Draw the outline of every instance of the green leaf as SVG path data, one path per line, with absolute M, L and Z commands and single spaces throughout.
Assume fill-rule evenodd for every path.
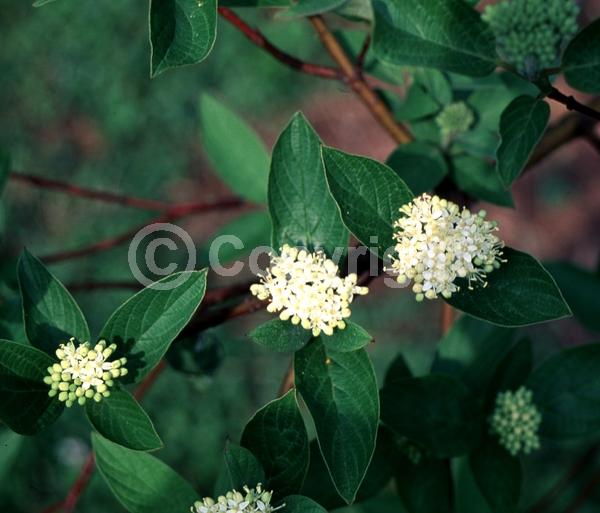
M 493 165 L 480 158 L 477 158 L 467 155 L 453 157 L 451 174 L 454 181 L 458 188 L 475 198 L 505 207 L 513 207 L 514 205 L 511 192 L 505 189 Z
M 297 495 L 291 495 L 286 497 L 283 501 L 285 505 L 284 511 L 287 513 L 327 513 L 327 511 L 317 503 L 308 497 Z
M 362 348 L 371 342 L 373 338 L 369 333 L 360 326 L 350 321 L 346 321 L 346 328 L 342 330 L 336 329 L 331 336 L 323 335 L 320 337 L 327 350 L 338 352 L 350 352 Z
M 26 250 L 24 250 L 17 265 L 19 283 L 23 306 L 24 325 L 27 336 L 32 345 L 39 348 L 52 355 L 60 343 L 67 342 L 72 336 L 80 342 L 90 341 L 90 334 L 86 321 L 79 307 L 73 298 L 63 285 L 49 272 L 41 262 Z
M 339 495 L 332 480 L 326 464 L 321 454 L 317 440 L 313 439 L 310 444 L 310 465 L 301 493 L 320 504 L 328 510 L 336 509 L 347 504 Z
M 395 473 L 397 489 L 409 513 L 447 513 L 452 511 L 451 501 L 452 493 L 452 478 L 450 472 L 450 466 L 447 461 L 439 459 L 423 459 L 417 464 L 412 463 L 409 459 L 402 455 L 396 458 L 396 469 Z
M 486 402 L 490 408 L 493 407 L 497 394 L 502 391 L 509 390 L 517 390 L 527 379 L 531 372 L 533 364 L 532 342 L 527 336 L 518 342 L 505 356 L 498 366 L 492 378 L 488 388 L 488 397 Z
M 373 49 L 376 56 L 382 60 L 397 64 L 405 64 L 435 68 L 473 76 L 482 76 L 490 74 L 496 66 L 495 39 L 488 26 L 481 20 L 480 15 L 461 0 L 429 0 L 425 2 L 421 0 L 374 0 L 375 24 L 373 36 Z
M 276 16 L 277 18 L 286 19 L 310 16 L 326 12 L 336 9 L 346 2 L 346 0 L 299 0 L 291 7 L 284 11 L 280 11 Z
M 267 487 L 276 491 L 278 497 L 299 492 L 309 467 L 309 442 L 302 416 L 299 409 L 294 390 L 290 390 L 286 395 L 269 403 L 258 411 L 246 425 L 241 440 L 241 445 L 251 451 L 259 460 L 265 470 Z
M 111 395 L 98 402 L 92 400 L 86 402 L 85 408 L 88 418 L 95 429 L 106 439 L 133 450 L 150 451 L 161 448 L 163 444 L 149 417 L 136 400 L 126 391 L 119 388 L 111 389 Z
M 452 102 L 453 96 L 453 91 L 450 83 L 445 74 L 435 69 L 423 68 L 413 70 L 413 77 L 417 84 L 418 83 L 433 97 L 440 107 L 444 106 Z
M 217 0 L 151 0 L 149 20 L 150 27 L 151 63 L 151 76 L 154 77 L 170 68 L 198 63 L 206 58 L 210 52 L 214 44 L 216 36 Z
M 508 352 L 512 345 L 514 329 L 501 328 L 465 315 L 456 321 L 438 345 L 430 373 L 446 374 L 458 378 L 473 392 L 477 394 L 487 386 L 492 375 L 498 364 Z
M 269 178 L 269 208 L 273 225 L 273 246 L 276 250 L 285 244 L 305 247 L 311 250 L 321 247 L 330 257 L 337 248 L 348 248 L 348 233 L 342 221 L 336 204 L 328 190 L 320 148 L 320 139 L 301 113 L 297 113 L 283 131 L 274 147 Z
M 502 182 L 507 188 L 518 177 L 528 162 L 529 158 L 545 131 L 550 115 L 550 108 L 545 101 L 527 95 L 523 95 L 514 99 L 503 111 L 500 122 L 500 132 L 501 142 L 496 154 L 496 168 Z
M 57 0 L 36 0 L 32 5 L 37 8 L 53 2 Z
M 521 490 L 522 472 L 520 460 L 514 457 L 494 440 L 488 438 L 485 442 L 470 455 L 469 462 L 475 482 L 488 503 L 493 513 L 513 513 L 517 511 Z
M 269 321 L 259 326 L 249 333 L 250 338 L 259 344 L 268 349 L 280 352 L 295 351 L 303 347 L 312 337 L 311 332 L 303 328 L 299 325 L 294 325 L 289 321 L 283 321 L 278 318 Z
M 357 497 L 357 502 L 362 502 L 378 494 L 385 488 L 392 478 L 393 474 L 393 466 L 394 456 L 396 452 L 396 446 L 393 435 L 389 430 L 381 425 L 378 430 L 376 446 L 374 453 L 367 472 L 359 490 Z
M 600 275 L 579 267 L 567 262 L 557 262 L 553 263 L 546 263 L 545 266 L 555 279 L 574 315 L 583 325 L 589 329 L 600 331 L 600 304 L 597 299 L 600 295 Z
M 332 194 L 339 207 L 344 222 L 353 234 L 367 247 L 378 247 L 380 259 L 386 250 L 394 246 L 393 223 L 400 217 L 399 208 L 412 200 L 412 193 L 406 185 L 392 169 L 372 159 L 348 154 L 331 148 L 323 147 L 322 151 L 325 165 L 328 184 Z M 376 240 L 370 241 L 375 236 Z
M 390 95 L 386 96 L 393 107 L 393 112 L 396 119 L 409 122 L 418 120 L 434 114 L 440 111 L 440 105 L 424 87 L 420 82 L 415 81 L 408 91 L 403 101 L 399 105 L 396 95 Z
M 353 501 L 368 469 L 375 448 L 379 411 L 379 404 L 376 379 L 372 365 L 364 348 L 353 352 L 340 353 L 329 350 L 319 338 L 296 353 L 294 364 L 296 376 L 296 385 L 312 416 L 316 429 L 320 449 L 338 493 L 348 504 Z
M 265 203 L 267 196 L 267 189 L 269 166 L 269 156 L 261 139 L 251 127 L 234 112 L 211 96 L 204 94 L 200 100 L 200 117 L 203 146 L 213 167 L 218 174 L 237 195 L 250 201 L 258 203 Z
M 0 452 L 0 483 L 7 484 L 11 483 L 11 479 L 6 477 L 10 475 L 12 467 L 16 461 L 25 438 L 7 429 L 2 429 L 0 432 L 0 446 L 2 449 Z M 0 485 L 0 490 L 2 490 L 4 486 Z
M 433 190 L 433 188 L 440 184 L 448 172 L 447 166 L 441 151 L 433 145 L 421 142 L 413 142 L 399 146 L 387 159 L 386 164 L 395 171 L 415 195 L 419 195 L 424 192 Z
M 147 453 L 128 449 L 107 440 L 96 433 L 92 433 L 92 442 L 98 467 L 107 484 L 121 504 L 131 513 L 163 513 L 173 511 L 189 511 L 198 496 L 192 487 L 178 474 L 163 462 Z
M 392 362 L 388 368 L 385 377 L 384 381 L 384 385 L 392 384 L 395 381 L 404 379 L 412 377 L 412 373 L 402 353 L 400 353 Z
M 486 277 L 488 283 L 486 287 L 477 286 L 470 291 L 465 280 L 460 280 L 460 289 L 447 302 L 453 306 L 475 317 L 500 326 L 517 327 L 544 322 L 570 316 L 571 312 L 554 280 L 538 261 L 529 255 L 507 247 L 503 251 L 503 258 L 508 260 Z
M 590 344 L 565 350 L 549 358 L 536 369 L 524 385 L 533 391 L 533 401 L 542 415 L 542 423 L 540 427 L 540 435 L 545 438 L 564 440 L 598 434 L 600 430 L 600 344 Z
M 128 380 L 138 382 L 145 377 L 162 358 L 175 338 L 188 322 L 203 299 L 206 286 L 206 270 L 175 273 L 143 289 L 120 306 L 111 316 L 101 331 L 99 338 L 118 345 L 118 354 L 126 354 L 128 360 L 127 367 L 129 371 Z
M 399 379 L 385 385 L 381 391 L 381 419 L 384 424 L 397 434 L 417 443 L 438 457 L 450 457 L 465 454 L 479 442 L 481 417 L 478 405 L 468 389 L 456 379 L 446 375 L 429 375 L 425 377 Z
M 581 91 L 591 93 L 596 93 L 600 92 L 600 19 L 596 19 L 576 35 L 567 47 L 563 55 L 562 64 L 562 69 L 569 85 Z
M 10 155 L 6 152 L 0 149 L 0 197 L 1 197 L 6 184 L 9 178 L 11 171 L 11 159 Z
M 222 495 L 233 489 L 242 490 L 244 485 L 254 488 L 257 484 L 265 482 L 265 473 L 260 463 L 254 455 L 248 450 L 242 447 L 228 443 L 224 453 L 224 464 L 215 485 L 215 496 Z
M 52 398 L 48 396 L 49 386 L 42 381 L 48 373 L 47 368 L 56 362 L 46 354 L 30 346 L 10 341 L 0 340 L 0 419 L 10 428 L 17 433 L 25 435 L 32 435 L 56 421 L 64 409 L 64 405 L 56 397 Z

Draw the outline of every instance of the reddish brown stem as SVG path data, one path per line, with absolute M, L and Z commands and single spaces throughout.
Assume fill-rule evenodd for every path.
M 69 260 L 89 255 L 114 248 L 130 240 L 138 232 L 143 228 L 151 224 L 170 222 L 192 215 L 202 213 L 227 209 L 241 206 L 244 203 L 239 198 L 229 198 L 212 202 L 184 205 L 180 205 L 172 207 L 163 214 L 133 228 L 119 235 L 105 239 L 87 246 L 74 250 L 66 251 L 44 256 L 42 260 L 48 264 Z
M 10 175 L 10 179 L 14 181 L 31 185 L 48 190 L 53 190 L 80 197 L 125 206 L 146 210 L 155 211 L 165 211 L 173 206 L 165 202 L 134 197 L 89 189 L 65 182 L 55 180 L 24 173 L 13 171 Z
M 304 73 L 327 79 L 339 80 L 342 76 L 337 69 L 330 67 L 305 62 L 281 50 L 275 46 L 259 31 L 251 27 L 245 22 L 235 13 L 231 10 L 225 7 L 218 7 L 219 14 L 240 31 L 254 44 L 263 49 L 279 61 L 287 66 Z
M 548 98 L 553 100 L 566 106 L 568 110 L 576 111 L 597 121 L 600 121 L 600 113 L 594 109 L 577 101 L 573 96 L 566 95 L 555 88 L 553 86 L 547 96 Z
M 448 303 L 444 302 L 442 303 L 441 320 L 441 330 L 443 336 L 448 332 L 452 325 L 454 320 L 454 309 Z
M 363 71 L 366 57 L 370 46 L 371 40 L 371 36 L 372 35 L 368 34 L 363 42 L 361 49 L 356 59 L 356 65 L 361 75 Z

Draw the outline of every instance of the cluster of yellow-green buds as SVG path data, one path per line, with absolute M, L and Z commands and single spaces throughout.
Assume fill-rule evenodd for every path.
M 507 391 L 499 393 L 496 399 L 495 409 L 490 419 L 491 432 L 499 437 L 499 442 L 515 457 L 520 451 L 526 454 L 540 447 L 538 432 L 542 417 L 534 403 L 532 391 L 524 387 L 520 387 L 517 391 Z
M 396 446 L 402 454 L 408 458 L 414 465 L 418 465 L 421 461 L 423 456 L 422 450 L 415 444 L 406 437 L 402 436 L 395 437 L 395 442 Z
M 68 343 L 60 345 L 56 351 L 56 355 L 59 361 L 48 368 L 48 374 L 43 381 L 50 386 L 49 397 L 56 397 L 68 407 L 72 406 L 75 402 L 83 406 L 88 398 L 98 402 L 111 395 L 109 389 L 114 385 L 114 380 L 126 375 L 128 371 L 126 367 L 127 359 L 123 357 L 119 359 L 110 361 L 108 360 L 117 348 L 116 344 L 107 345 L 106 340 L 100 340 L 93 348 L 89 342 L 79 343 L 72 337 Z
M 507 0 L 488 6 L 485 10 L 482 17 L 490 26 L 496 37 L 497 46 L 500 56 L 510 64 L 516 67 L 518 71 L 530 79 L 537 79 L 541 70 L 556 66 L 565 47 L 578 30 L 577 19 L 580 10 L 574 0 Z
M 285 505 L 275 507 L 271 506 L 272 492 L 263 490 L 260 482 L 255 489 L 244 485 L 243 489 L 245 493 L 243 494 L 235 490 L 229 491 L 225 495 L 219 496 L 216 500 L 210 497 L 206 497 L 199 501 L 195 502 L 191 509 L 191 513 L 271 513 L 284 507 Z
M 460 101 L 449 104 L 438 114 L 435 120 L 441 132 L 443 145 L 446 146 L 457 136 L 468 131 L 471 127 L 474 121 L 474 116 L 472 111 L 464 102 Z

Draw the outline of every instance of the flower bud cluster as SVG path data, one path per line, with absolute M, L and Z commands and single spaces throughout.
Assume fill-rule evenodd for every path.
M 459 135 L 468 131 L 474 122 L 474 116 L 472 111 L 464 102 L 460 101 L 449 104 L 439 113 L 435 119 L 436 123 L 440 129 L 444 145 L 446 145 L 454 138 Z
M 271 513 L 284 507 L 283 505 L 274 508 L 271 504 L 272 492 L 264 491 L 261 484 L 258 484 L 256 489 L 252 489 L 247 486 L 243 488 L 245 495 L 235 490 L 229 491 L 225 496 L 219 496 L 216 500 L 210 497 L 206 497 L 199 501 L 195 502 L 191 509 L 191 513 Z
M 494 233 L 497 229 L 497 223 L 486 220 L 486 214 L 483 210 L 476 214 L 447 200 L 423 194 L 399 209 L 402 215 L 394 224 L 396 243 L 391 266 L 387 270 L 396 274 L 398 283 L 403 284 L 413 280 L 412 289 L 418 302 L 424 299 L 436 299 L 440 294 L 447 299 L 460 288 L 455 282 L 458 278 L 468 279 L 469 289 L 473 288 L 474 283 L 485 287 L 487 283 L 485 279 L 486 275 L 500 266 L 503 243 Z
M 574 0 L 506 0 L 487 7 L 482 16 L 490 26 L 496 37 L 498 51 L 501 57 L 516 67 L 518 71 L 531 79 L 537 78 L 541 70 L 556 66 L 563 50 L 578 30 L 577 19 L 579 8 Z
M 531 390 L 521 386 L 517 391 L 507 391 L 499 393 L 496 399 L 495 409 L 490 419 L 491 432 L 499 437 L 499 442 L 515 457 L 520 451 L 526 454 L 540 447 L 538 432 L 542 417 L 532 400 L 533 396 Z
M 48 368 L 48 374 L 43 381 L 51 387 L 48 394 L 52 397 L 56 396 L 69 407 L 76 402 L 83 406 L 88 398 L 98 402 L 104 397 L 110 396 L 109 388 L 114 385 L 114 380 L 127 374 L 127 370 L 124 366 L 127 362 L 126 358 L 122 358 L 112 361 L 107 361 L 116 349 L 116 344 L 107 345 L 106 341 L 101 340 L 92 348 L 90 343 L 86 342 L 76 345 L 76 340 L 72 337 L 67 344 L 61 344 L 56 351 L 56 355 L 59 361 Z
M 250 289 L 251 293 L 261 300 L 270 300 L 266 310 L 273 313 L 278 311 L 280 319 L 285 321 L 290 320 L 295 325 L 300 324 L 304 329 L 311 330 L 314 337 L 321 334 L 332 335 L 335 328 L 344 329 L 346 325 L 344 320 L 351 315 L 350 305 L 355 295 L 363 295 L 368 293 L 368 287 L 357 286 L 357 274 L 350 274 L 344 278 L 338 277 L 338 266 L 319 251 L 313 253 L 285 245 L 280 250 L 280 256 L 272 255 L 270 265 L 265 276 L 261 277 L 261 283 L 253 284 Z

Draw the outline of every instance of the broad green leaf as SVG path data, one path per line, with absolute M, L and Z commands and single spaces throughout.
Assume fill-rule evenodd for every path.
M 303 347 L 312 337 L 311 332 L 303 328 L 299 325 L 294 325 L 289 321 L 283 321 L 278 318 L 269 321 L 259 326 L 249 333 L 250 338 L 259 344 L 268 349 L 280 352 L 295 351 Z
M 544 133 L 550 116 L 550 108 L 545 101 L 527 95 L 523 95 L 514 99 L 506 108 L 502 114 L 500 122 L 500 133 L 501 141 L 496 154 L 496 168 L 502 182 L 507 188 L 518 177 L 526 165 L 532 152 Z
M 600 92 L 600 19 L 596 19 L 580 32 L 576 36 L 570 43 L 563 54 L 562 67 L 567 82 L 573 87 L 581 91 L 591 93 L 596 93 Z
M 295 0 L 219 0 L 219 6 L 236 7 L 288 7 L 294 4 Z
M 310 466 L 302 489 L 301 494 L 310 498 L 318 503 L 328 510 L 335 509 L 346 505 L 346 502 L 341 498 L 332 481 L 331 476 L 319 448 L 317 440 L 313 439 L 310 444 Z
M 399 379 L 385 385 L 381 391 L 381 421 L 395 433 L 417 443 L 437 457 L 445 457 L 458 456 L 466 453 L 477 444 L 480 434 L 481 414 L 477 403 L 467 388 L 457 379 L 443 375 L 429 375 L 425 377 Z
M 372 22 L 373 16 L 371 4 L 371 0 L 348 0 L 338 8 L 335 12 L 339 15 L 347 18 L 353 21 L 362 21 L 370 23 Z
M 428 68 L 418 68 L 413 71 L 413 79 L 418 83 L 433 97 L 440 107 L 451 103 L 453 98 L 453 91 L 450 83 L 445 74 L 437 70 Z
M 0 446 L 2 449 L 0 452 L 0 483 L 7 484 L 11 482 L 10 478 L 7 479 L 11 471 L 12 466 L 15 462 L 19 453 L 25 438 L 7 429 L 0 429 Z M 2 484 L 0 484 L 0 490 L 2 490 Z
M 486 402 L 491 409 L 498 393 L 507 390 L 517 390 L 527 379 L 531 372 L 533 364 L 533 357 L 532 344 L 530 339 L 526 337 L 515 344 L 499 364 L 490 382 L 488 389 L 488 397 Z
M 285 505 L 284 509 L 286 513 L 327 513 L 327 510 L 311 499 L 307 497 L 298 495 L 291 495 L 286 497 L 283 501 Z
M 402 353 L 400 353 L 392 362 L 388 368 L 385 377 L 384 381 L 384 385 L 392 384 L 395 381 L 403 379 L 412 377 L 412 373 Z
M 398 64 L 405 64 L 435 68 L 473 76 L 482 76 L 490 74 L 496 66 L 495 39 L 488 26 L 481 20 L 480 15 L 461 0 L 374 0 L 375 24 L 373 35 L 373 50 L 378 58 Z
M 346 328 L 342 330 L 336 328 L 331 336 L 323 335 L 320 337 L 327 350 L 338 352 L 349 352 L 357 350 L 369 344 L 374 338 L 360 326 L 350 321 L 346 321 Z
M 49 386 L 42 381 L 48 373 L 47 368 L 56 362 L 46 354 L 30 346 L 10 341 L 0 340 L 0 419 L 15 432 L 25 435 L 32 435 L 57 420 L 65 407 L 56 397 L 52 398 L 48 396 Z
M 440 105 L 424 87 L 421 83 L 415 82 L 409 89 L 403 101 L 399 105 L 396 95 L 388 95 L 389 101 L 393 108 L 394 116 L 400 121 L 415 121 L 438 113 L 441 109 Z
M 321 153 L 321 144 L 317 135 L 302 114 L 297 113 L 283 131 L 274 147 L 269 178 L 269 208 L 273 225 L 273 245 L 276 250 L 285 244 L 307 247 L 310 251 L 321 247 L 330 257 L 338 246 L 346 250 L 348 243 L 348 233 L 342 221 L 336 204 L 328 190 Z
M 493 165 L 481 158 L 477 158 L 467 155 L 462 155 L 452 158 L 451 176 L 458 188 L 475 198 L 502 206 L 509 207 L 513 207 L 514 205 L 511 192 L 504 187 Z
M 279 18 L 286 19 L 298 17 L 303 17 L 315 15 L 333 10 L 339 7 L 347 1 L 345 0 L 299 0 L 291 7 L 284 11 L 277 13 L 276 17 Z
M 412 200 L 412 193 L 406 185 L 391 168 L 371 159 L 348 154 L 331 148 L 323 147 L 322 151 L 325 165 L 328 184 L 332 194 L 338 205 L 344 222 L 349 229 L 366 247 L 378 247 L 380 259 L 386 250 L 394 246 L 393 223 L 400 217 L 399 208 Z
M 533 401 L 540 411 L 542 418 L 540 433 L 541 437 L 563 440 L 591 435 L 600 433 L 600 344 L 590 344 L 561 351 L 549 358 L 536 369 L 524 385 L 533 391 Z
M 32 4 L 34 8 L 35 7 L 40 7 L 49 3 L 56 1 L 57 0 L 37 0 Z
M 98 468 L 112 491 L 121 504 L 131 513 L 162 513 L 174 511 L 189 511 L 194 502 L 198 499 L 198 495 L 188 482 L 163 462 L 147 453 L 128 449 L 105 439 L 96 433 L 92 433 L 92 442 Z
M 423 458 L 419 463 L 415 464 L 403 455 L 395 459 L 395 475 L 398 492 L 409 513 L 447 513 L 452 511 L 451 501 L 452 493 L 452 478 L 450 472 L 450 466 L 447 460 Z
M 448 172 L 446 162 L 440 150 L 433 145 L 421 142 L 412 142 L 398 147 L 387 159 L 386 164 L 395 171 L 415 195 L 419 195 L 424 192 L 433 190 L 436 186 L 440 184 Z
M 120 306 L 111 316 L 101 331 L 99 338 L 118 345 L 118 354 L 127 354 L 128 381 L 139 382 L 160 361 L 175 338 L 188 322 L 203 299 L 206 286 L 206 270 L 200 271 L 187 271 L 173 274 L 143 289 Z
M 320 449 L 338 493 L 348 503 L 352 503 L 367 472 L 375 447 L 379 412 L 379 402 L 376 379 L 371 362 L 364 348 L 353 352 L 340 353 L 328 350 L 321 340 L 317 339 L 296 353 L 294 363 L 297 388 L 308 408 L 315 424 Z
M 469 458 L 469 462 L 475 482 L 488 503 L 493 513 L 516 513 L 520 496 L 522 476 L 521 464 L 519 459 L 514 457 L 494 440 L 488 438 L 482 445 L 472 452 Z
M 251 127 L 233 111 L 211 96 L 204 94 L 200 100 L 200 117 L 203 146 L 214 169 L 233 191 L 241 197 L 256 203 L 265 203 L 267 196 L 267 189 L 269 166 L 269 156 L 261 139 Z
M 486 279 L 488 283 L 486 287 L 476 286 L 470 291 L 466 280 L 461 280 L 460 289 L 447 302 L 453 306 L 475 317 L 500 326 L 515 327 L 544 322 L 570 316 L 571 312 L 554 280 L 538 261 L 529 255 L 507 247 L 503 251 L 503 258 L 507 260 L 500 267 L 487 275 Z
M 581 323 L 589 329 L 600 331 L 600 303 L 597 298 L 600 297 L 600 275 L 594 273 L 567 262 L 546 263 L 545 266 L 555 279 L 574 315 Z
M 90 334 L 86 321 L 79 307 L 73 298 L 63 285 L 49 272 L 41 262 L 25 249 L 19 259 L 18 268 L 18 277 L 22 300 L 24 324 L 27 336 L 32 345 L 39 348 L 52 355 L 60 343 L 67 342 L 72 336 L 80 342 L 90 341 Z
M 357 496 L 357 502 L 362 502 L 378 494 L 392 480 L 394 467 L 393 463 L 396 452 L 396 447 L 394 437 L 390 431 L 381 425 L 378 430 L 376 446 L 374 454 Z
M 498 364 L 512 347 L 514 329 L 498 327 L 466 315 L 456 321 L 438 345 L 430 373 L 446 374 L 458 378 L 472 391 L 477 394 L 486 387 Z
M 0 149 L 0 197 L 1 197 L 6 184 L 10 175 L 11 171 L 11 159 L 9 154 L 3 150 Z
M 149 417 L 136 400 L 126 391 L 119 388 L 111 389 L 111 395 L 98 402 L 92 400 L 86 402 L 85 408 L 88 418 L 95 429 L 105 438 L 133 450 L 150 451 L 161 448 L 163 444 Z
M 215 496 L 222 495 L 233 489 L 242 490 L 244 486 L 255 487 L 257 484 L 265 482 L 265 473 L 258 459 L 248 450 L 242 447 L 228 443 L 224 453 L 224 463 L 215 485 Z
M 195 64 L 205 59 L 210 52 L 214 44 L 216 36 L 217 0 L 151 0 L 149 20 L 150 27 L 151 63 L 151 76 L 154 77 L 170 68 L 186 65 Z
M 246 425 L 241 440 L 241 445 L 251 451 L 259 460 L 265 470 L 267 487 L 276 491 L 278 497 L 299 492 L 304 481 L 309 464 L 309 442 L 302 416 L 299 409 L 294 390 L 290 390 L 286 395 L 269 403 L 258 411 Z

